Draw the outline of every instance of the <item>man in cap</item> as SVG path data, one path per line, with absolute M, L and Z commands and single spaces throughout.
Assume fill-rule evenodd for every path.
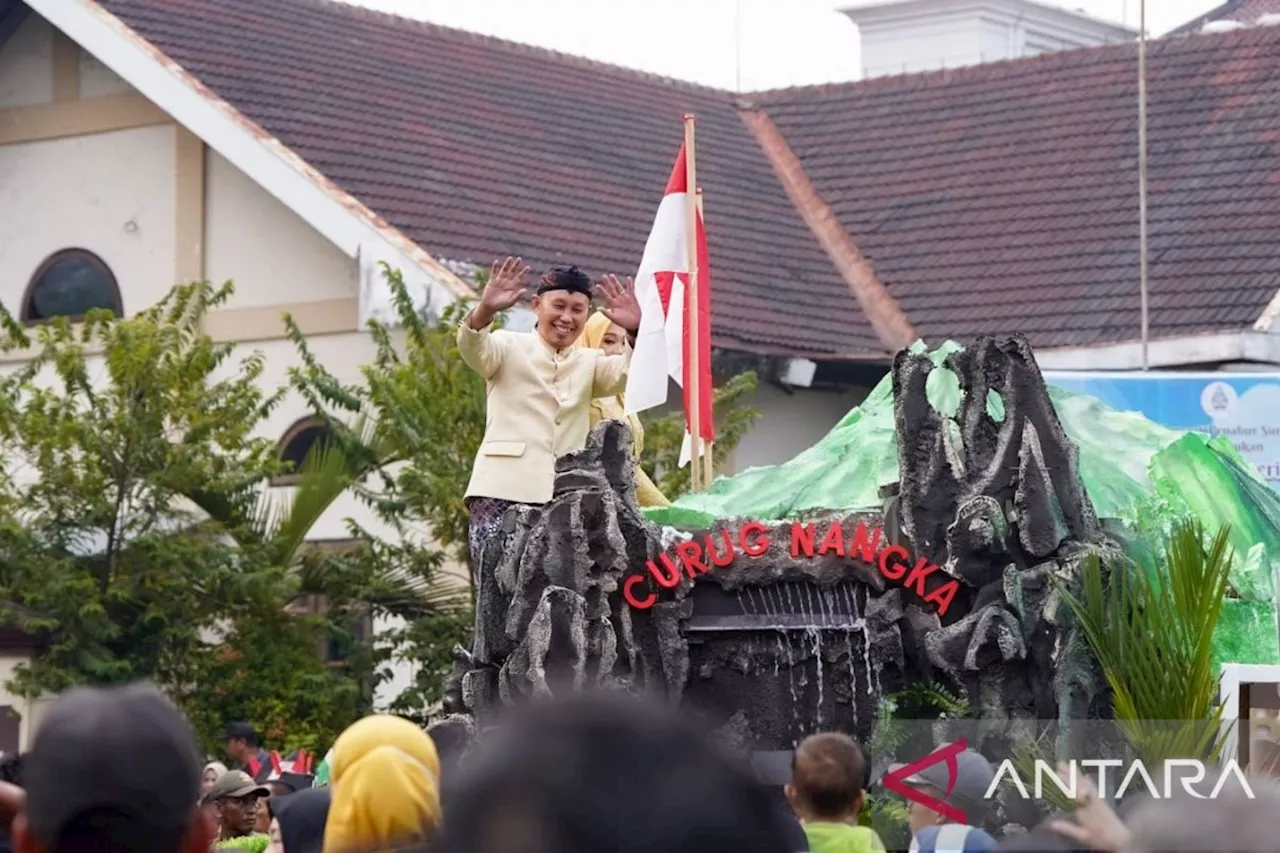
M 244 771 L 232 770 L 224 774 L 215 783 L 205 798 L 205 802 L 213 804 L 220 824 L 220 840 L 224 841 L 254 833 L 262 798 L 270 796 L 271 792 L 267 787 L 260 785 Z
M 596 287 L 578 267 L 554 268 L 542 276 L 531 303 L 538 320 L 533 332 L 492 331 L 495 316 L 515 305 L 526 291 L 525 280 L 530 270 L 518 257 L 494 263 L 479 302 L 458 327 L 458 346 L 464 362 L 487 381 L 486 429 L 466 493 L 470 519 L 469 543 L 474 567 L 483 544 L 491 537 L 505 511 L 514 504 L 543 504 L 552 498 L 557 457 L 583 449 L 590 428 L 590 401 L 625 391 L 626 376 L 641 311 L 629 281 L 624 285 L 616 276 L 606 275 Z M 590 312 L 593 289 L 605 303 L 604 315 L 627 332 L 628 340 L 621 355 L 608 355 L 598 349 L 575 346 Z
M 956 755 L 955 773 L 953 777 L 946 762 L 938 762 L 920 770 L 901 781 L 936 803 L 945 803 L 961 813 L 965 820 L 959 821 L 952 815 L 946 815 L 924 803 L 908 800 L 909 823 L 913 837 L 917 836 L 928 827 L 948 825 L 979 827 L 988 814 L 988 804 L 986 794 L 994 778 L 993 768 L 984 756 L 974 750 L 964 750 Z M 889 773 L 899 773 L 906 765 L 890 765 Z M 952 835 L 961 830 L 948 829 L 947 836 Z
M 46 713 L 24 762 L 25 805 L 12 826 L 15 853 L 208 853 L 213 831 L 198 809 L 201 763 L 193 735 L 182 714 L 154 689 L 137 686 L 112 689 L 77 689 L 60 697 Z

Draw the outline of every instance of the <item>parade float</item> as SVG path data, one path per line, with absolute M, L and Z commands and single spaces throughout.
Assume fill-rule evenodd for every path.
M 1057 593 L 1089 556 L 1126 557 L 1137 570 L 1160 571 L 1151 547 L 1177 519 L 1198 519 L 1208 531 L 1228 524 L 1236 562 L 1214 642 L 1218 661 L 1280 663 L 1273 568 L 1280 559 L 1280 496 L 1268 488 L 1225 440 L 1168 430 L 1135 414 L 1112 411 L 1093 399 L 1046 386 L 1027 341 L 1016 336 L 899 352 L 889 375 L 819 443 L 782 465 L 747 470 L 662 508 L 641 511 L 634 498 L 627 426 L 613 421 L 595 428 L 584 450 L 560 460 L 554 497 L 546 506 L 512 508 L 480 568 L 474 646 L 460 657 L 446 706 L 479 717 L 524 698 L 601 686 L 657 695 L 707 720 L 732 742 L 760 752 L 787 750 L 808 733 L 836 729 L 869 738 L 885 697 L 918 683 L 945 685 L 983 720 L 1066 720 L 1108 716 L 1103 680 Z

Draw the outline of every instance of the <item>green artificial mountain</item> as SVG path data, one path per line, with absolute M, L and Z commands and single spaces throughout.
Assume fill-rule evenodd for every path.
M 1155 570 L 1153 551 L 1147 544 L 1167 535 L 1175 518 L 1189 517 L 1199 520 L 1208 532 L 1230 524 L 1230 543 L 1235 554 L 1230 591 L 1214 640 L 1218 662 L 1280 663 L 1273 576 L 1280 563 L 1280 499 L 1226 439 L 1168 429 L 1136 413 L 1115 411 L 1096 399 L 1049 386 L 1050 397 L 1067 434 L 1077 447 L 1080 476 L 1100 519 L 1113 519 L 1132 559 L 1149 570 Z M 684 495 L 671 506 L 646 510 L 652 522 L 687 529 L 705 528 L 718 519 L 749 518 L 764 520 L 798 519 L 822 511 L 882 511 L 881 487 L 898 481 L 897 447 L 891 376 L 886 376 L 859 406 L 850 411 L 823 439 L 784 464 L 752 468 L 716 481 L 707 493 Z M 933 371 L 928 399 L 940 411 L 955 410 L 961 391 L 950 370 Z M 949 344 L 929 355 L 939 367 L 956 345 Z M 1003 419 L 1002 401 L 987 400 L 992 418 Z

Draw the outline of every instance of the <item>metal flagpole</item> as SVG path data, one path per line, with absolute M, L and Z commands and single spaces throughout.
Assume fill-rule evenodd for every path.
M 1147 92 L 1145 0 L 1139 0 L 1138 89 L 1139 126 L 1138 130 L 1139 192 L 1140 309 L 1142 370 L 1149 370 L 1149 315 L 1148 270 L 1147 163 Z
M 695 136 L 696 115 L 686 113 L 683 117 L 685 136 L 686 175 L 686 216 L 688 267 L 689 271 L 685 323 L 685 329 L 689 339 L 688 388 L 689 408 L 687 412 L 691 446 L 691 487 L 694 492 L 702 491 L 702 456 L 700 396 L 699 283 L 697 248 L 697 214 Z
M 708 441 L 705 446 L 703 481 L 705 486 L 708 490 L 714 478 L 714 462 L 713 458 L 714 442 Z M 704 199 L 702 188 L 698 188 L 696 193 L 698 216 L 705 226 Z M 712 388 L 706 391 L 714 399 L 714 389 Z

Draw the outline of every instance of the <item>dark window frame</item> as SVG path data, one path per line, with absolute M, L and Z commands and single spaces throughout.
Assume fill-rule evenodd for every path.
M 88 264 L 98 272 L 110 287 L 110 295 L 113 302 L 111 309 L 119 320 L 124 318 L 122 295 L 116 277 L 110 267 L 100 256 L 87 249 L 72 247 L 59 250 L 46 257 L 36 269 L 30 278 L 22 299 L 20 314 L 21 321 L 27 326 L 45 325 L 60 316 L 65 318 L 70 322 L 83 322 L 85 314 L 67 315 L 58 315 L 46 318 L 35 316 L 35 297 L 37 286 L 48 272 L 58 264 L 71 259 L 78 259 Z
M 296 441 L 306 430 L 320 427 L 327 435 L 330 431 L 328 423 L 323 417 L 316 415 L 309 415 L 295 421 L 285 432 L 277 444 L 277 459 L 284 460 L 287 451 L 292 443 Z M 296 486 L 300 479 L 297 470 L 271 477 L 270 485 L 274 487 Z

